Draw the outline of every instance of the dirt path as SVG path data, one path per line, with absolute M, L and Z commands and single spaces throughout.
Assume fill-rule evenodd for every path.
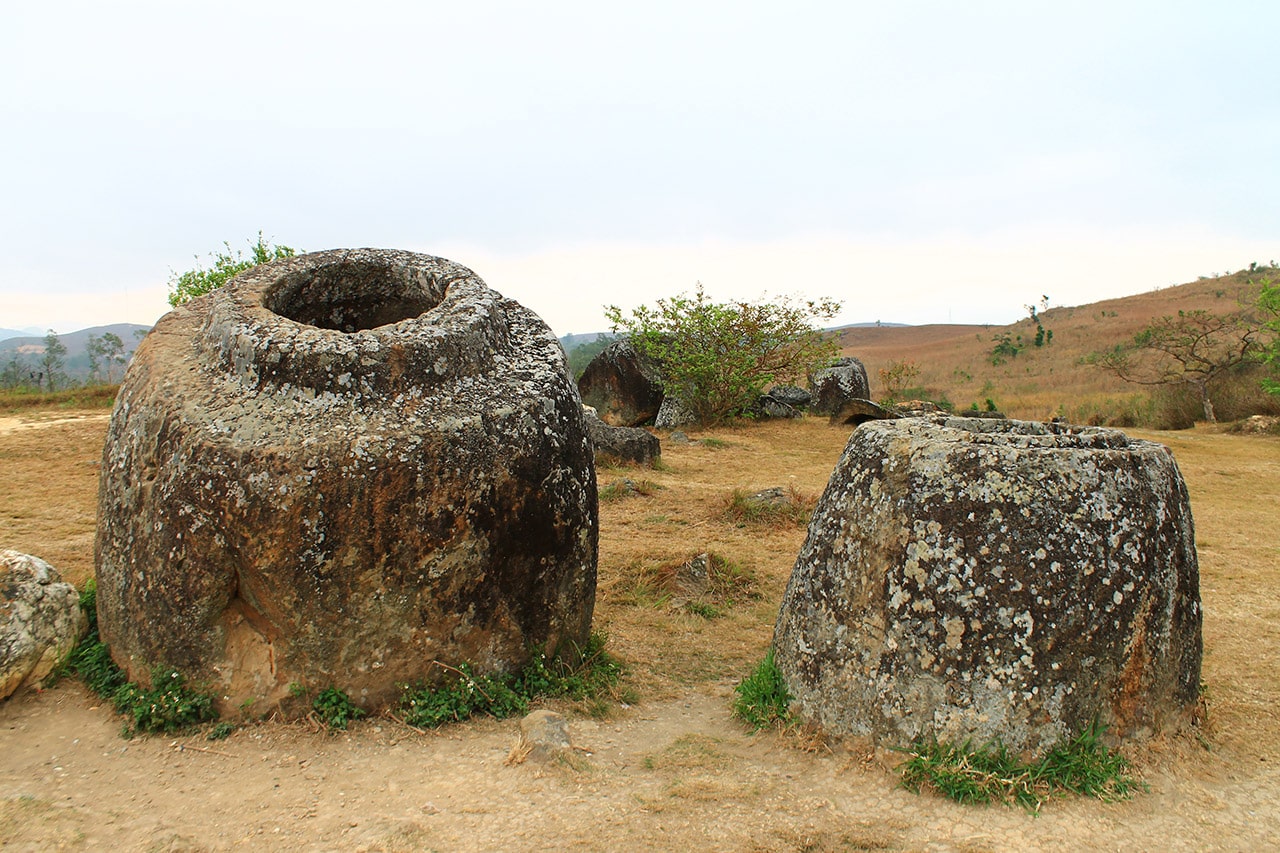
M 1280 848 L 1279 777 L 1275 765 L 1239 762 L 1226 755 L 1195 754 L 1185 745 L 1146 770 L 1151 793 L 1117 805 L 1077 799 L 1052 803 L 1038 818 L 1010 808 L 974 808 L 899 791 L 881 761 L 849 752 L 808 754 L 792 739 L 747 735 L 728 718 L 729 684 L 624 711 L 612 721 L 575 720 L 570 731 L 581 751 L 569 763 L 505 765 L 515 737 L 516 722 L 481 721 L 426 736 L 387 720 L 360 723 L 347 734 L 328 735 L 278 723 L 247 727 L 220 742 L 196 737 L 122 740 L 117 717 L 96 706 L 78 685 L 70 683 L 7 705 L 0 730 L 0 841 L 16 849 L 220 850 L 238 848 L 285 850 L 825 850 L 862 849 L 1012 850 L 1259 850 Z
M 639 702 L 598 721 L 567 709 L 577 752 L 571 762 L 506 765 L 517 722 L 477 721 L 425 735 L 388 720 L 365 721 L 337 736 L 276 722 L 246 725 L 221 742 L 188 737 L 121 739 L 121 721 L 74 681 L 0 703 L 0 846 L 7 850 L 707 850 L 1280 850 L 1280 609 L 1274 594 L 1280 575 L 1280 441 L 1195 432 L 1157 437 L 1173 446 L 1192 492 L 1201 559 L 1210 726 L 1197 738 L 1154 744 L 1134 754 L 1151 791 L 1117 805 L 1073 798 L 1050 803 L 1038 818 L 1007 807 L 966 807 L 896 789 L 892 753 L 867 754 L 850 745 L 810 753 L 799 736 L 748 735 L 728 715 L 733 685 L 764 652 L 782 585 L 803 530 L 758 531 L 723 523 L 714 507 L 728 489 L 795 483 L 802 489 L 819 490 L 843 441 L 819 422 L 723 432 L 727 446 L 665 449 L 667 470 L 641 473 L 663 487 L 652 497 L 602 505 L 601 592 L 596 614 L 615 651 L 629 661 Z M 106 424 L 74 420 L 0 436 L 0 547 L 18 531 L 26 551 L 64 553 L 69 578 L 80 584 L 90 570 L 94 468 Z M 628 585 L 635 565 L 711 548 L 739 559 L 757 579 L 763 597 L 712 621 L 636 603 Z M 602 481 L 636 472 L 602 471 Z

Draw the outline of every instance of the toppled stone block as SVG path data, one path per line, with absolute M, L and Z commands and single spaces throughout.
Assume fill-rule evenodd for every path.
M 294 694 L 337 686 L 367 710 L 397 699 L 398 684 L 438 680 L 441 663 L 487 673 L 519 670 L 536 646 L 550 654 L 586 644 L 594 605 L 598 525 L 594 466 L 581 403 L 557 339 L 535 314 L 490 289 L 471 271 L 447 260 L 406 252 L 360 249 L 316 253 L 263 265 L 164 316 L 138 349 L 119 393 L 103 456 L 96 555 L 100 634 L 129 678 L 147 683 L 154 665 L 163 664 L 212 689 L 223 712 L 252 699 L 256 714 L 295 702 Z
M 87 620 L 79 605 L 79 595 L 72 585 L 62 581 L 59 573 L 45 560 L 13 550 L 2 550 L 0 554 L 0 699 L 7 698 L 22 688 L 36 686 L 68 656 L 87 628 Z
M 1018 752 L 1043 753 L 1099 720 L 1113 739 L 1137 738 L 1189 724 L 1197 703 L 1202 649 L 1198 568 L 1187 490 L 1169 449 L 1107 429 L 1024 422 L 937 417 L 868 422 L 856 428 L 817 508 L 787 588 L 775 632 L 776 660 L 803 714 L 835 734 L 868 736 L 900 746 L 921 738 L 979 744 L 997 741 Z

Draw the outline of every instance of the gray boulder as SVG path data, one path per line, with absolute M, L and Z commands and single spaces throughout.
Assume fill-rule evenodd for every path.
M 667 396 L 663 399 L 654 422 L 655 427 L 662 429 L 668 429 L 697 424 L 697 415 L 676 397 Z
M 446 260 L 407 252 L 362 249 L 321 252 L 259 266 L 163 317 L 137 350 L 117 398 L 103 455 L 96 556 L 100 634 L 130 679 L 148 683 L 153 665 L 164 664 L 211 688 L 223 713 L 252 700 L 255 713 L 305 710 L 303 695 L 336 685 L 368 711 L 397 700 L 399 684 L 438 680 L 446 665 L 470 664 L 479 673 L 517 670 L 535 648 L 572 650 L 588 640 L 595 594 L 598 521 L 594 466 L 581 403 L 555 336 L 535 314 L 490 289 L 471 270 Z
M 764 419 L 793 419 L 803 417 L 803 412 L 792 406 L 774 397 L 770 393 L 759 397 L 754 408 L 755 416 Z
M 1139 738 L 1188 725 L 1197 704 L 1202 648 L 1198 570 L 1187 490 L 1169 449 L 1107 429 L 1027 422 L 938 417 L 867 422 L 855 429 L 817 508 L 787 588 L 775 632 L 776 659 L 802 714 L 837 734 L 868 736 L 900 746 L 921 738 L 975 744 L 998 741 L 1015 751 L 1041 754 L 1099 720 L 1113 739 Z
M 0 699 L 7 698 L 22 688 L 36 686 L 68 656 L 87 628 L 87 620 L 79 605 L 79 595 L 71 584 L 62 582 L 60 574 L 44 560 L 13 550 L 2 550 L 0 554 Z
M 606 424 L 598 418 L 588 413 L 585 418 L 586 427 L 592 442 L 596 464 L 633 464 L 650 466 L 661 456 L 661 447 L 659 439 L 644 429 L 633 427 L 617 427 Z
M 810 405 L 812 401 L 812 395 L 808 390 L 795 386 L 776 386 L 768 391 L 768 396 L 796 409 L 802 409 Z
M 657 364 L 643 356 L 627 341 L 618 341 L 608 346 L 589 363 L 578 382 L 578 389 L 584 403 L 596 409 L 602 421 L 611 426 L 633 427 L 654 420 L 664 399 Z
M 810 408 L 817 413 L 831 415 L 835 413 L 850 400 L 869 398 L 870 394 L 866 370 L 861 361 L 852 357 L 843 357 L 828 367 L 818 371 L 814 374 L 811 381 L 813 400 Z

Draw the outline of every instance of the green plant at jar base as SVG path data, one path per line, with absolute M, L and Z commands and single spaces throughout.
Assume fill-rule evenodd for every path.
M 320 722 L 330 729 L 346 729 L 350 723 L 366 716 L 366 712 L 354 704 L 345 692 L 332 686 L 320 693 L 312 703 L 312 708 Z
M 778 724 L 785 726 L 792 722 L 790 707 L 792 699 L 781 672 L 774 659 L 774 651 L 772 647 L 753 673 L 741 682 L 735 689 L 738 696 L 733 705 L 733 714 L 752 728 L 753 732 Z
M 461 721 L 478 714 L 487 714 L 499 719 L 525 713 L 533 701 L 540 698 L 566 698 L 574 700 L 593 700 L 613 690 L 622 675 L 623 665 L 605 650 L 606 636 L 593 633 L 585 645 L 569 656 L 555 657 L 539 652 L 518 673 L 477 675 L 467 663 L 456 668 L 438 664 L 453 677 L 442 685 L 404 686 L 400 706 L 405 722 L 416 727 L 433 728 L 447 723 Z
M 143 732 L 171 732 L 216 719 L 211 696 L 189 688 L 180 672 L 159 665 L 152 672 L 152 687 L 148 689 L 127 681 L 126 675 L 112 660 L 108 646 L 99 638 L 96 614 L 96 584 L 90 580 L 80 594 L 80 606 L 88 618 L 89 630 L 68 658 L 67 669 L 80 678 L 90 690 L 111 702 L 116 711 L 131 718 L 133 724 L 125 730 L 127 735 Z
M 996 744 L 974 749 L 968 742 L 960 746 L 933 741 L 917 743 L 907 751 L 911 756 L 900 766 L 902 787 L 916 793 L 926 786 L 960 803 L 996 803 L 1017 804 L 1032 812 L 1038 812 L 1045 802 L 1064 793 L 1075 793 L 1109 802 L 1128 798 L 1146 786 L 1130 775 L 1128 763 L 1124 757 L 1106 748 L 1101 741 L 1102 727 L 1095 723 L 1070 741 L 1054 748 L 1039 762 L 1027 763 L 1010 754 L 1004 746 Z

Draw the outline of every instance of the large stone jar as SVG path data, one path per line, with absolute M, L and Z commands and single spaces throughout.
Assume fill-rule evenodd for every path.
M 927 738 L 978 745 L 996 741 L 1018 752 L 1039 754 L 1099 721 L 1112 739 L 1133 738 L 1180 727 L 1191 719 L 1198 697 L 1202 647 L 1198 571 L 1190 509 L 1183 479 L 1168 448 L 1108 429 L 942 417 L 866 422 L 854 431 L 821 499 L 788 585 L 775 632 L 776 660 L 803 714 L 837 734 L 868 736 L 897 746 Z
M 479 672 L 510 671 L 525 663 L 533 649 L 570 652 L 589 635 L 595 592 L 598 524 L 593 462 L 579 398 L 555 336 L 535 314 L 489 289 L 472 271 L 446 260 L 407 252 L 364 249 L 322 252 L 265 264 L 164 316 L 138 349 L 119 393 L 103 457 L 96 556 L 100 633 L 130 678 L 147 682 L 154 666 L 172 667 L 213 689 L 222 708 L 249 707 L 257 714 L 336 685 L 367 709 L 393 701 L 400 683 L 437 680 L 450 668 L 469 662 Z

